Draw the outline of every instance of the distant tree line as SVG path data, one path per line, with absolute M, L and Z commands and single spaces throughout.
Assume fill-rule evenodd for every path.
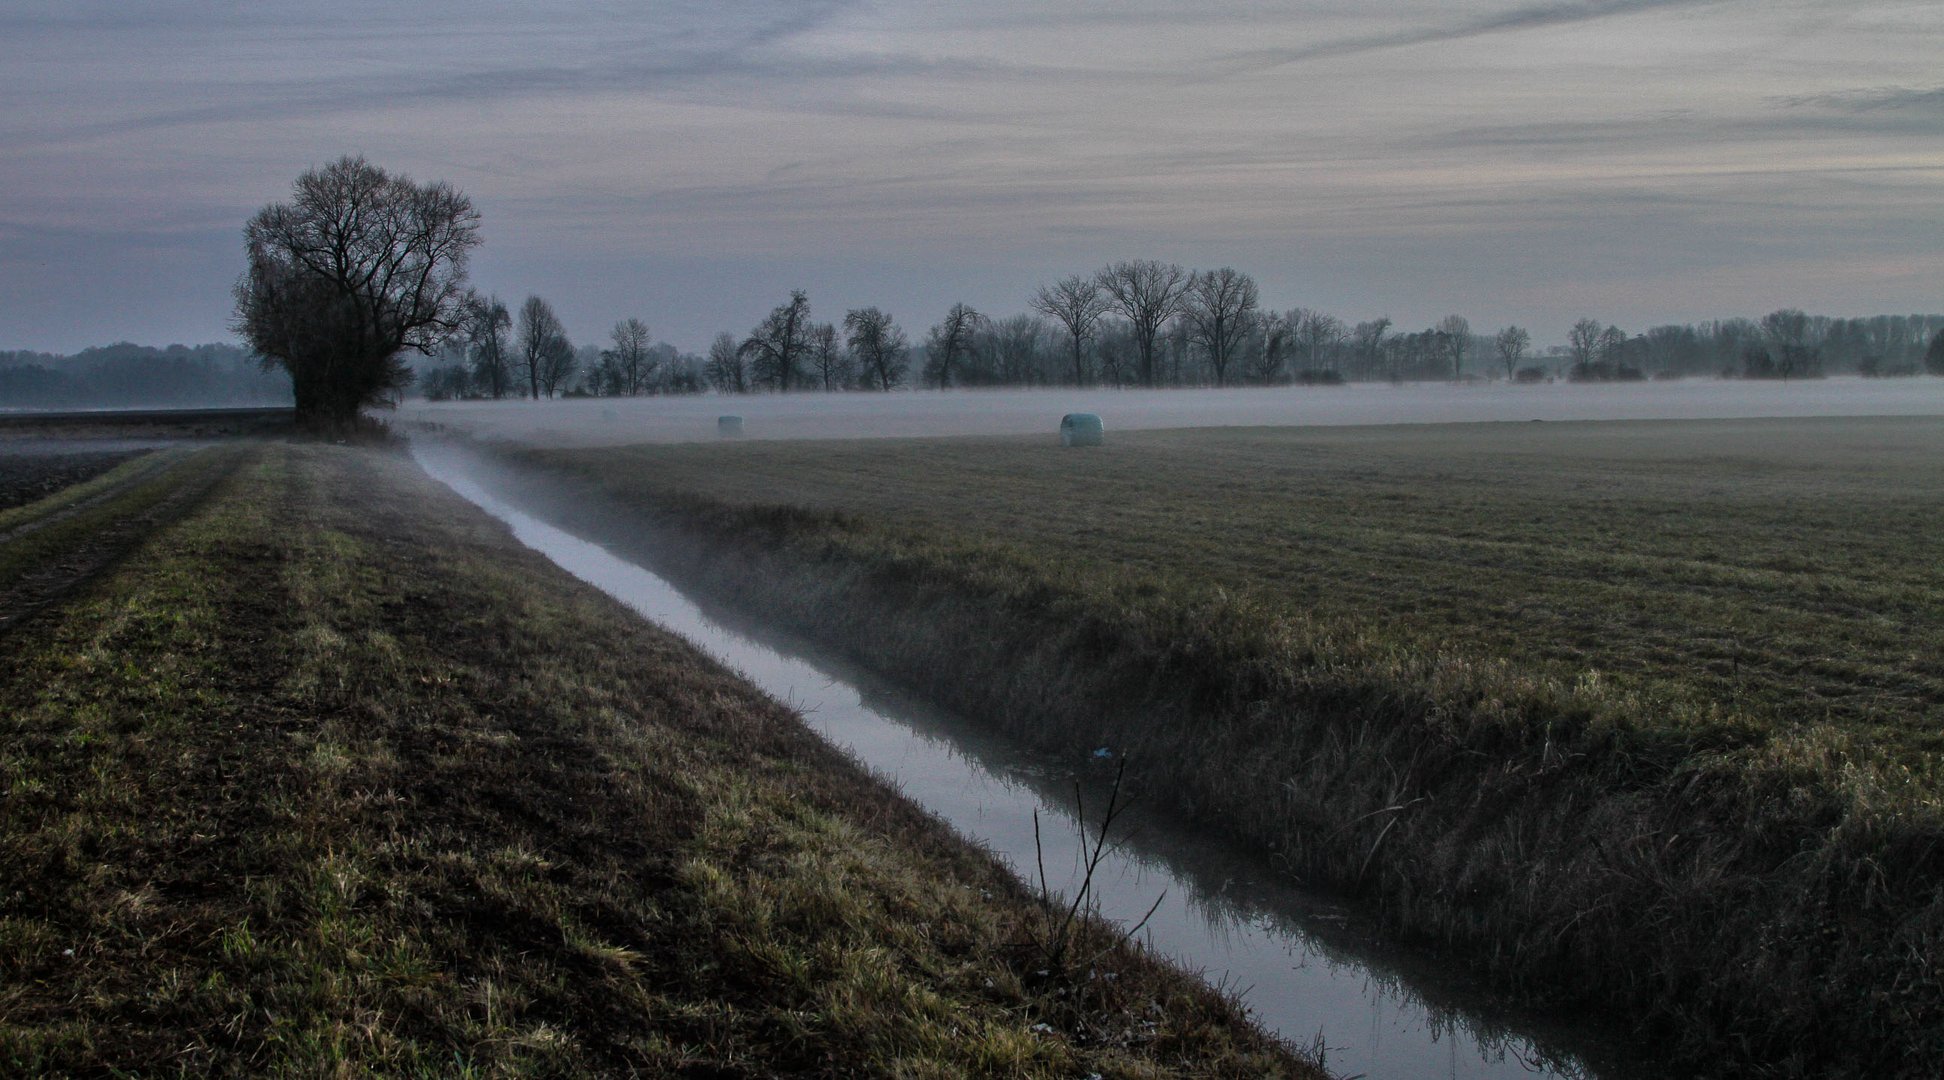
M 1201 271 L 1139 259 L 1042 285 L 1029 299 L 1029 312 L 998 319 L 956 302 L 915 341 L 890 315 L 875 307 L 852 309 L 837 322 L 817 322 L 805 291 L 797 290 L 745 335 L 719 333 L 699 367 L 703 382 L 722 393 L 896 389 L 908 385 L 935 387 L 1079 385 L 1125 387 L 1329 384 L 1378 381 L 1624 381 L 1704 375 L 1753 378 L 1812 378 L 1831 373 L 1894 376 L 1944 372 L 1944 315 L 1832 318 L 1784 308 L 1761 318 L 1657 326 L 1638 334 L 1586 317 L 1574 324 L 1566 344 L 1535 353 L 1529 331 L 1513 324 L 1482 334 L 1455 313 L 1422 330 L 1401 330 L 1385 315 L 1355 323 L 1313 308 L 1264 309 L 1253 277 L 1230 268 Z
M 282 406 L 291 404 L 291 384 L 281 373 L 265 372 L 255 354 L 231 343 L 159 348 L 123 342 L 67 355 L 22 351 L 0 352 L 0 409 L 82 409 L 156 407 Z
M 515 316 L 497 296 L 470 296 L 454 337 L 417 367 L 417 388 L 430 401 L 699 393 L 705 388 L 703 359 L 652 340 L 649 326 L 638 317 L 625 318 L 614 325 L 607 346 L 575 346 L 548 301 L 538 296 L 528 296 Z
M 1794 308 L 1774 311 L 1759 320 L 1736 318 L 1693 325 L 1667 324 L 1633 335 L 1590 319 L 1579 320 L 1569 333 L 1568 345 L 1549 351 L 1559 373 L 1577 380 L 1598 381 L 1680 377 L 1700 374 L 1759 379 L 1818 378 L 1831 373 L 1851 373 L 1869 377 L 1914 376 L 1924 369 L 1944 376 L 1944 316 L 1924 315 L 1839 318 L 1811 315 Z
M 1638 334 L 1582 317 L 1562 344 L 1535 354 L 1530 333 L 1515 325 L 1479 333 L 1458 313 L 1420 330 L 1399 329 L 1387 315 L 1354 322 L 1314 308 L 1265 308 L 1255 279 L 1230 267 L 1198 271 L 1158 260 L 1125 260 L 1037 287 L 1022 313 L 997 318 L 958 302 L 915 338 L 880 307 L 857 307 L 828 322 L 815 319 L 806 291 L 794 291 L 745 334 L 719 333 L 703 357 L 657 342 L 640 317 L 618 320 L 605 343 L 575 346 L 548 301 L 531 295 L 516 310 L 467 286 L 467 256 L 478 240 L 478 216 L 465 196 L 443 183 L 417 184 L 350 156 L 299 177 L 290 202 L 267 205 L 245 227 L 248 269 L 237 285 L 235 325 L 250 345 L 149 348 L 124 343 L 67 356 L 0 352 L 0 409 L 295 403 L 305 416 L 338 423 L 413 386 L 433 400 L 813 391 L 890 391 L 901 387 L 1322 385 L 1376 381 L 1622 381 L 1695 375 L 1787 379 L 1841 372 L 1880 377 L 1944 373 L 1944 315 L 1832 318 L 1784 308 L 1761 318 L 1656 326 Z

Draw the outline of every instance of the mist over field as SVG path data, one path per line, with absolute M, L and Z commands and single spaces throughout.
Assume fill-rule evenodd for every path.
M 1126 390 L 1107 389 L 918 391 L 891 395 L 803 394 L 562 400 L 539 405 L 531 401 L 408 403 L 397 411 L 398 421 L 432 423 L 482 438 L 555 446 L 591 446 L 646 442 L 672 443 L 717 440 L 719 416 L 743 416 L 745 439 L 831 439 L 1040 434 L 1053 441 L 1063 413 L 1092 412 L 1101 416 L 1111 440 L 1114 430 L 1247 426 L 1319 426 L 1492 422 L 1860 416 L 1944 416 L 1944 379 L 1877 380 L 1839 377 L 1805 382 L 1687 381 L 1596 385 L 1561 383 L 1533 385 L 1358 384 L 1336 387 Z

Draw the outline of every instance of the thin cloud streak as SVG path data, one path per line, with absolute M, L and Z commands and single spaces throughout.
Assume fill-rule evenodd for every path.
M 0 145 L 20 149 L 65 145 L 113 136 L 208 124 L 287 120 L 376 109 L 457 103 L 474 105 L 594 92 L 663 94 L 675 100 L 750 102 L 752 83 L 775 89 L 813 82 L 920 77 L 969 79 L 1048 78 L 1061 73 L 1049 68 L 965 60 L 942 61 L 911 56 L 759 59 L 737 52 L 598 66 L 507 68 L 442 78 L 407 77 L 374 85 L 371 79 L 340 79 L 294 92 L 271 85 L 242 87 L 233 92 L 234 100 L 195 108 L 164 111 L 50 131 L 0 131 Z M 959 108 L 949 109 L 862 102 L 823 106 L 779 93 L 761 105 L 779 111 L 936 121 L 978 118 L 982 115 Z
M 1925 88 L 1891 86 L 1866 88 L 1807 95 L 1783 96 L 1770 99 L 1785 108 L 1819 108 L 1854 114 L 1863 114 L 1893 111 L 1911 111 L 1932 114 L 1925 118 L 1935 125 L 1939 115 L 1944 115 L 1944 86 Z
M 1554 27 L 1662 9 L 1714 5 L 1725 0 L 1587 0 L 1579 3 L 1550 3 L 1529 5 L 1444 25 L 1416 27 L 1289 48 L 1251 50 L 1226 54 L 1212 60 L 1216 78 L 1267 71 L 1309 61 L 1332 59 L 1421 45 L 1462 41 L 1503 33 Z

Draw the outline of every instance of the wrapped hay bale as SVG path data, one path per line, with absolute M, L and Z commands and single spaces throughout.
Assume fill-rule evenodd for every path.
M 1101 420 L 1097 415 L 1088 413 L 1068 413 L 1062 419 L 1060 425 L 1060 445 L 1064 447 L 1081 446 L 1097 446 L 1103 443 L 1104 427 Z

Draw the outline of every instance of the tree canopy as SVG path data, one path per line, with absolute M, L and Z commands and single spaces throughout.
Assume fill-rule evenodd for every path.
M 263 358 L 290 373 L 296 410 L 301 419 L 337 423 L 353 420 L 361 406 L 385 403 L 387 393 L 405 384 L 411 376 L 400 356 L 409 349 L 430 353 L 465 326 L 468 311 L 467 268 L 469 253 L 479 243 L 478 216 L 468 198 L 443 181 L 420 186 L 403 175 L 393 176 L 360 157 L 346 157 L 298 177 L 291 202 L 266 205 L 244 229 L 249 267 L 236 287 L 235 328 Z

